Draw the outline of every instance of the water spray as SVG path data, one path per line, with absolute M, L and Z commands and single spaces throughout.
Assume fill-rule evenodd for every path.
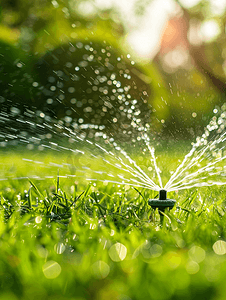
M 164 214 L 163 214 L 166 208 L 167 208 L 170 210 L 173 208 L 176 202 L 176 200 L 171 199 L 167 199 L 167 191 L 163 189 L 159 191 L 159 199 L 150 199 L 148 200 L 148 204 L 155 210 L 157 207 L 160 215 L 160 219 L 161 223 L 163 222 Z

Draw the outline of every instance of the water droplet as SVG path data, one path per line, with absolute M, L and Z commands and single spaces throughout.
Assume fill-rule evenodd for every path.
M 31 84 L 35 87 L 39 87 L 37 86 L 39 85 L 38 82 L 33 82 L 33 84 Z
M 64 244 L 62 243 L 57 243 L 56 245 L 55 243 L 54 249 L 57 254 L 62 254 L 65 250 L 66 248 Z
M 37 216 L 35 219 L 35 222 L 38 224 L 42 222 L 42 217 L 41 216 Z

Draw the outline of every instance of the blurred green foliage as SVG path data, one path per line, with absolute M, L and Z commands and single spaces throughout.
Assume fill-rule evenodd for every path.
M 77 91 L 76 98 L 83 99 L 89 86 L 88 79 L 94 72 L 93 66 L 100 68 L 102 63 L 89 63 L 89 72 L 84 68 L 87 79 L 82 79 L 77 83 L 72 80 L 68 70 L 64 77 L 56 76 L 56 83 L 62 87 L 55 92 L 45 93 L 50 86 L 49 78 L 56 75 L 59 70 L 65 70 L 65 65 L 69 59 L 73 68 L 82 61 L 87 52 L 87 49 L 78 49 L 73 56 L 69 50 L 72 45 L 80 42 L 95 45 L 94 52 L 99 53 L 99 58 L 103 57 L 102 48 L 110 47 L 111 63 L 114 63 L 110 70 L 115 72 L 124 86 L 123 72 L 132 73 L 133 80 L 129 85 L 132 89 L 132 98 L 141 102 L 141 114 L 147 114 L 148 103 L 142 106 L 141 98 L 148 98 L 153 111 L 158 112 L 153 120 L 155 128 L 161 129 L 161 123 L 158 118 L 167 117 L 168 110 L 162 110 L 160 106 L 162 94 L 166 94 L 163 88 L 158 88 L 162 80 L 156 68 L 140 64 L 131 65 L 127 58 L 127 54 L 122 47 L 122 32 L 120 24 L 118 25 L 109 18 L 97 17 L 87 19 L 76 13 L 71 2 L 67 4 L 63 3 L 38 1 L 33 5 L 20 5 L 20 0 L 12 5 L 8 1 L 2 3 L 2 26 L 10 32 L 16 29 L 19 33 L 16 40 L 10 41 L 2 38 L 1 52 L 4 59 L 1 65 L 1 75 L 0 80 L 2 88 L 1 96 L 11 101 L 23 111 L 22 106 L 32 105 L 40 109 L 52 111 L 56 117 L 60 117 L 66 113 L 56 106 L 49 109 L 46 100 L 53 95 L 54 103 L 59 95 L 59 90 L 63 91 L 65 98 L 64 105 L 65 109 L 71 105 L 68 90 L 72 85 Z M 105 98 L 110 98 L 92 90 L 89 96 L 92 100 L 94 107 L 99 101 L 105 102 Z M 77 107 L 72 116 L 76 121 L 79 117 L 84 118 L 86 122 L 90 122 L 90 117 L 86 118 L 83 108 Z M 94 114 L 99 116 L 98 124 L 109 124 L 107 115 L 96 110 Z M 109 70 L 103 66 L 101 71 L 103 76 L 110 76 Z M 116 111 L 120 108 L 116 103 L 112 103 Z M 7 18 L 11 13 L 15 18 Z M 122 62 L 118 62 L 117 58 L 122 58 Z M 34 88 L 37 81 L 39 88 Z
M 0 5 L 0 30 L 1 54 L 4 58 L 1 62 L 1 72 L 0 76 L 1 90 L 5 93 L 3 96 L 14 102 L 28 103 L 33 102 L 42 107 L 45 101 L 37 98 L 35 90 L 32 86 L 32 81 L 42 79 L 42 86 L 48 85 L 48 82 L 44 82 L 44 74 L 35 67 L 39 61 L 44 59 L 62 47 L 67 48 L 70 42 L 83 41 L 94 41 L 99 49 L 104 41 L 112 46 L 118 54 L 126 57 L 127 51 L 123 41 L 127 31 L 115 8 L 102 10 L 91 1 L 95 11 L 89 14 L 79 8 L 82 2 L 86 3 L 90 1 L 44 1 L 38 0 L 34 2 L 19 0 L 15 1 L 3 0 Z M 195 7 L 187 8 L 177 0 L 190 25 L 198 22 L 199 24 L 211 18 L 218 22 L 220 33 L 213 41 L 206 42 L 196 49 L 200 56 L 204 58 L 205 65 L 198 57 L 196 62 L 201 62 L 200 66 L 196 65 L 189 69 L 178 68 L 169 73 L 162 66 L 160 61 L 152 63 L 140 62 L 133 67 L 134 78 L 141 91 L 145 87 L 149 96 L 149 103 L 152 107 L 152 121 L 157 132 L 163 132 L 167 137 L 176 133 L 178 137 L 194 137 L 203 130 L 203 126 L 207 124 L 213 109 L 217 105 L 222 105 L 225 100 L 224 85 L 220 88 L 214 82 L 210 84 L 209 77 L 220 78 L 224 82 L 225 37 L 223 27 L 225 15 L 224 11 L 213 16 L 211 7 L 213 1 L 200 1 Z M 145 12 L 145 8 L 151 1 L 135 2 L 134 8 L 140 16 Z M 51 74 L 52 65 L 49 66 Z

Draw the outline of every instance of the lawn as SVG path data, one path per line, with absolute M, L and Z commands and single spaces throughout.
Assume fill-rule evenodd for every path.
M 171 1 L 162 8 L 161 1 L 123 1 L 70 0 L 64 1 L 2 0 L 0 4 L 0 241 L 0 300 L 201 300 L 226 300 L 226 221 L 225 206 L 226 184 L 225 147 L 226 137 L 225 72 L 226 52 L 225 29 L 225 1 L 196 1 L 186 8 L 186 1 Z M 158 187 L 168 184 L 168 198 L 177 200 L 173 210 L 165 210 L 163 219 L 147 202 L 158 197 Z M 195 142 L 190 153 L 191 143 L 188 138 Z M 133 39 L 135 43 L 132 48 L 128 45 Z M 143 52 L 136 51 L 136 43 Z M 155 19 L 163 24 L 155 25 Z M 131 152 L 129 158 L 124 150 Z M 210 186 L 214 182 L 220 184 Z
M 148 199 L 156 197 L 158 192 L 140 188 L 103 182 L 92 182 L 77 178 L 64 178 L 57 174 L 57 168 L 44 168 L 43 165 L 22 160 L 27 155 L 1 151 L 1 178 L 11 177 L 11 179 L 0 181 L 1 193 L 0 254 L 0 300 L 13 299 L 69 299 L 74 300 L 97 299 L 118 299 L 122 300 L 151 299 L 159 300 L 176 299 L 225 299 L 226 289 L 224 282 L 226 274 L 225 209 L 225 187 L 209 187 L 168 193 L 168 197 L 177 200 L 177 204 L 172 211 L 165 212 L 164 222 L 161 226 L 158 211 L 154 212 L 148 205 Z M 175 158 L 171 151 L 166 159 L 169 164 L 175 164 Z M 40 177 L 39 181 L 28 174 L 35 174 Z M 14 179 L 28 175 L 28 179 Z M 45 163 L 47 158 L 43 157 Z

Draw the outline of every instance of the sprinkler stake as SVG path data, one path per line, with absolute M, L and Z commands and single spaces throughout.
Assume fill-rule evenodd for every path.
M 164 216 L 163 214 L 166 208 L 169 208 L 170 211 L 174 206 L 176 202 L 176 200 L 171 199 L 167 199 L 167 191 L 163 189 L 159 191 L 159 199 L 150 199 L 148 200 L 148 204 L 155 210 L 157 207 L 160 215 L 160 221 L 162 225 Z

